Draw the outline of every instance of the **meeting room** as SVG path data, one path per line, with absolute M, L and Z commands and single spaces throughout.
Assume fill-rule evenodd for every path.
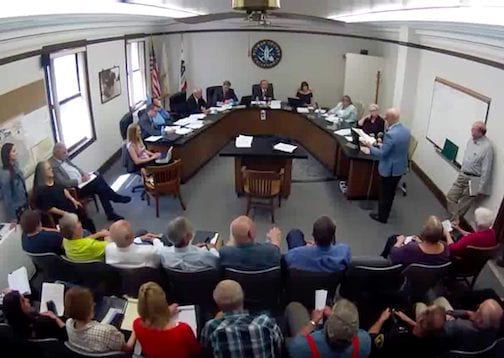
M 145 357 L 315 358 L 319 357 L 426 358 L 504 357 L 504 142 L 498 137 L 504 133 L 504 2 L 497 0 L 319 0 L 21 0 L 2 4 L 0 24 L 0 357 Z

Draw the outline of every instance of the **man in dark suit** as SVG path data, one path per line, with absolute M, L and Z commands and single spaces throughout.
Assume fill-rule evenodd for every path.
M 400 180 L 402 175 L 406 172 L 408 160 L 408 151 L 410 136 L 409 130 L 399 122 L 400 115 L 399 110 L 395 108 L 391 108 L 386 111 L 385 116 L 385 121 L 389 124 L 383 139 L 383 143 L 380 147 L 376 147 L 369 143 L 365 143 L 370 149 L 370 153 L 374 156 L 379 157 L 379 164 L 378 169 L 380 177 L 380 183 L 379 204 L 378 213 L 369 213 L 372 219 L 382 223 L 386 223 L 388 219 L 394 199 L 396 188 Z
M 213 98 L 211 104 L 215 105 L 220 102 L 226 104 L 232 101 L 234 102 L 238 102 L 238 99 L 234 91 L 231 87 L 231 85 L 230 81 L 226 80 L 225 82 L 224 80 L 222 87 L 215 90 Z
M 261 80 L 259 86 L 260 87 L 253 87 L 252 100 L 267 101 L 272 100 L 274 99 L 272 87 L 269 87 L 269 82 L 266 80 Z
M 189 113 L 189 114 L 202 113 L 208 113 L 207 105 L 206 101 L 202 98 L 202 89 L 200 88 L 195 88 L 192 95 L 187 99 L 187 106 Z

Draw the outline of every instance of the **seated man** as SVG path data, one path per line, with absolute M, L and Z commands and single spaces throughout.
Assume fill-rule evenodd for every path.
M 116 221 L 123 218 L 115 213 L 113 208 L 110 202 L 127 203 L 131 201 L 131 197 L 118 194 L 108 185 L 102 175 L 98 174 L 95 179 L 89 182 L 81 188 L 77 187 L 82 183 L 86 182 L 90 179 L 89 175 L 78 167 L 68 158 L 66 146 L 62 143 L 56 143 L 53 149 L 53 156 L 48 160 L 53 170 L 55 183 L 67 187 L 73 187 L 77 188 L 78 196 L 98 195 L 99 198 L 108 220 Z
M 269 87 L 269 82 L 266 80 L 260 80 L 259 87 L 253 86 L 252 100 L 263 101 L 269 101 L 274 99 L 273 92 L 272 88 Z
M 489 209 L 483 207 L 479 207 L 474 211 L 475 223 L 476 223 L 475 232 L 471 233 L 461 229 L 457 224 L 452 226 L 459 231 L 463 236 L 455 242 L 448 232 L 445 233 L 447 243 L 451 257 L 460 255 L 467 246 L 482 247 L 480 248 L 492 247 L 497 244 L 496 235 L 492 226 L 494 219 L 494 213 Z
M 311 244 L 307 245 L 304 242 L 303 233 L 297 229 L 291 230 L 287 236 L 289 250 L 284 257 L 288 267 L 305 271 L 318 272 L 337 272 L 345 270 L 349 263 L 351 258 L 350 249 L 348 245 L 336 242 L 335 236 L 336 226 L 332 220 L 326 216 L 322 216 L 314 222 L 312 234 L 316 245 Z
M 232 280 L 223 280 L 216 287 L 213 293 L 213 297 L 217 305 L 222 312 L 205 324 L 201 334 L 201 343 L 203 348 L 209 356 L 237 358 L 248 357 L 281 357 L 283 338 L 281 330 L 274 320 L 264 314 L 258 315 L 252 315 L 243 309 L 244 295 L 239 283 Z
M 83 238 L 83 230 L 82 225 L 77 215 L 72 213 L 67 213 L 59 220 L 59 224 L 62 236 L 64 237 L 63 241 L 63 245 L 65 252 L 65 256 L 72 261 L 83 261 L 100 260 L 104 259 L 105 249 L 107 242 L 103 240 L 110 235 L 107 230 L 103 230 Z
M 163 124 L 170 124 L 172 121 L 169 113 L 163 107 L 160 98 L 153 98 L 152 100 L 152 104 L 154 104 L 158 112 L 158 115 L 162 118 L 164 122 Z
M 154 245 L 149 245 L 137 244 L 134 242 L 135 238 L 129 222 L 125 220 L 119 220 L 112 224 L 109 229 L 112 242 L 108 243 L 105 249 L 105 262 L 113 266 L 121 268 L 135 268 L 146 267 L 159 268 L 160 262 L 159 249 L 163 247 L 163 244 L 155 234 L 147 233 L 138 238 L 142 241 L 150 241 Z
M 140 130 L 141 138 L 144 139 L 150 136 L 162 136 L 165 134 L 174 133 L 175 130 L 171 127 L 167 127 L 165 121 L 160 113 L 158 112 L 159 108 L 154 103 L 147 106 L 145 110 L 139 118 L 138 121 L 138 125 L 140 126 Z
M 303 305 L 298 302 L 291 302 L 286 308 L 285 313 L 290 332 L 294 338 L 287 342 L 287 349 L 291 358 L 301 358 L 313 356 L 311 349 L 314 347 L 320 357 L 366 357 L 370 354 L 371 348 L 371 340 L 369 335 L 366 331 L 359 329 L 359 313 L 356 306 L 351 302 L 345 299 L 340 299 L 334 305 L 332 309 L 326 305 L 325 310 L 314 310 L 310 315 L 307 309 Z M 325 323 L 322 327 L 321 322 L 324 317 L 327 319 Z
M 198 87 L 196 88 L 195 88 L 192 94 L 187 100 L 187 107 L 189 114 L 204 113 L 208 113 L 207 105 L 206 101 L 202 98 L 202 89 Z
M 433 305 L 419 311 L 415 321 L 410 318 L 401 311 L 394 311 L 389 308 L 385 309 L 379 318 L 368 331 L 372 340 L 372 356 L 382 358 L 400 358 L 404 357 L 413 358 L 417 358 L 435 357 L 447 349 L 441 335 L 446 318 L 446 310 L 442 307 Z
M 256 243 L 255 240 L 256 231 L 254 222 L 247 216 L 241 216 L 232 221 L 230 228 L 231 234 L 231 242 L 219 250 L 220 256 L 220 264 L 223 269 L 227 267 L 240 270 L 251 271 L 268 269 L 280 265 L 281 254 L 280 251 L 280 238 L 281 232 L 276 228 L 271 230 L 268 234 L 269 242 L 263 243 Z
M 28 209 L 23 212 L 20 219 L 20 223 L 22 230 L 22 247 L 24 251 L 31 253 L 54 253 L 60 255 L 64 253 L 62 243 L 63 238 L 59 230 L 43 228 L 41 222 L 41 217 L 39 211 Z
M 170 247 L 165 247 L 160 250 L 161 260 L 162 266 L 166 268 L 186 271 L 191 272 L 212 268 L 217 269 L 219 261 L 219 253 L 211 243 L 203 247 L 198 247 L 190 243 L 193 237 L 193 229 L 191 223 L 185 217 L 177 217 L 168 224 L 167 233 L 167 237 L 174 245 Z
M 238 99 L 234 91 L 231 87 L 231 85 L 230 81 L 226 80 L 225 80 L 220 88 L 216 89 L 211 103 L 214 105 L 233 103 L 238 103 Z

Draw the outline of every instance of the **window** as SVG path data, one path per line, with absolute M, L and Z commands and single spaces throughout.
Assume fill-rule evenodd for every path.
M 54 131 L 56 141 L 65 143 L 71 155 L 95 139 L 94 127 L 91 114 L 87 82 L 85 49 L 73 49 L 51 54 L 50 58 L 46 71 L 48 82 L 49 98 L 51 106 Z
M 145 41 L 129 41 L 127 44 L 127 70 L 129 94 L 129 104 L 131 108 L 134 108 L 145 101 L 146 97 L 146 80 L 145 73 L 146 75 L 145 62 Z

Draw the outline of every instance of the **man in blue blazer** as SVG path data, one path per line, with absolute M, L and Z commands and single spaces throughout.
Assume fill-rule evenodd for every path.
M 402 175 L 406 172 L 408 160 L 408 150 L 410 138 L 409 130 L 399 122 L 400 115 L 399 110 L 395 108 L 386 110 L 385 119 L 388 125 L 388 129 L 386 130 L 382 145 L 378 147 L 373 146 L 369 143 L 365 143 L 370 149 L 371 155 L 379 157 L 379 164 L 378 169 L 380 177 L 380 188 L 378 213 L 369 213 L 372 219 L 382 223 L 386 223 L 388 219 L 394 198 L 396 189 Z

